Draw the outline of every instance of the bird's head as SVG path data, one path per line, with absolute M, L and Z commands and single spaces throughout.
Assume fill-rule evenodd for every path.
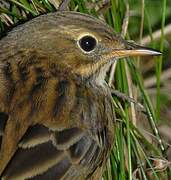
M 160 53 L 156 51 L 139 46 L 128 42 L 124 40 L 119 36 L 114 33 L 113 29 L 100 20 L 97 19 L 91 16 L 75 12 L 59 12 L 45 15 L 44 15 L 34 19 L 17 29 L 23 32 L 24 36 L 19 33 L 20 35 L 16 38 L 20 39 L 20 45 L 23 49 L 23 47 L 39 50 L 45 53 L 49 60 L 53 59 L 55 63 L 60 65 L 61 68 L 67 68 L 69 72 L 68 73 L 79 75 L 81 77 L 88 77 L 96 75 L 105 74 L 111 63 L 115 61 L 116 59 L 129 56 L 159 55 Z M 104 79 L 104 76 L 100 77 Z

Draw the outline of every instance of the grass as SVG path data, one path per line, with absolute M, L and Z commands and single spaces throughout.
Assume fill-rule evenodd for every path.
M 157 119 L 160 119 L 160 105 L 161 107 L 160 98 L 160 83 L 161 85 L 160 79 L 162 68 L 162 57 L 161 55 L 159 59 L 158 57 L 158 61 L 156 63 L 156 71 L 157 87 L 157 93 L 156 108 L 156 113 Z M 162 10 L 163 10 L 161 25 L 161 35 L 160 46 L 160 50 L 162 53 L 164 46 L 163 47 L 164 42 L 164 34 L 163 30 L 165 25 L 165 21 L 166 9 L 166 0 L 163 0 Z
M 155 74 L 157 82 L 156 91 L 156 104 L 152 103 L 152 100 L 144 86 L 144 80 L 141 67 L 142 63 L 141 60 L 129 58 L 118 61 L 114 70 L 114 74 L 109 74 L 110 78 L 113 79 L 112 88 L 116 89 L 139 102 L 143 105 L 143 110 L 138 110 L 136 103 L 133 103 L 128 100 L 124 100 L 114 95 L 113 100 L 117 117 L 117 121 L 115 131 L 115 143 L 103 177 L 106 180 L 116 179 L 117 180 L 131 180 L 135 178 L 144 179 L 171 179 L 171 172 L 167 165 L 160 162 L 167 162 L 165 151 L 165 147 L 160 136 L 157 126 L 161 118 L 160 111 L 161 113 L 161 82 L 160 78 L 162 73 L 162 56 L 156 59 L 155 63 L 156 70 Z M 110 26 L 114 28 L 116 32 L 120 33 L 128 39 L 132 38 L 141 42 L 144 34 L 150 35 L 152 41 L 151 46 L 154 47 L 158 47 L 162 52 L 164 49 L 164 36 L 165 20 L 171 15 L 168 11 L 169 7 L 166 0 L 161 1 L 141 0 L 141 2 L 133 0 L 111 0 L 110 4 L 103 4 L 103 1 L 87 0 L 70 0 L 69 9 L 94 15 L 94 16 L 103 18 Z M 6 0 L 7 6 L 0 6 L 0 31 L 1 35 L 7 31 L 8 27 L 22 21 L 48 12 L 52 12 L 56 10 L 58 4 L 53 4 L 54 1 L 42 0 L 18 0 Z M 138 125 L 141 121 L 145 121 L 150 130 L 150 137 L 156 142 L 152 144 L 144 135 Z M 153 38 L 153 31 L 156 27 L 161 29 L 162 34 L 159 45 Z M 146 117 L 142 120 L 138 115 L 138 113 L 142 114 Z M 128 19 L 126 12 L 132 15 Z M 160 168 L 155 164 L 161 163 Z M 162 12 L 159 11 L 162 6 Z M 126 28 L 126 34 L 123 32 Z M 156 11 L 160 12 L 156 15 Z M 126 23 L 123 25 L 124 19 Z

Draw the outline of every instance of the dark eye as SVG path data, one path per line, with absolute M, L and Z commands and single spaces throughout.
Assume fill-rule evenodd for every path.
M 95 49 L 97 42 L 95 38 L 91 36 L 87 36 L 89 35 L 83 37 L 79 40 L 79 44 L 82 49 L 86 52 L 89 52 Z

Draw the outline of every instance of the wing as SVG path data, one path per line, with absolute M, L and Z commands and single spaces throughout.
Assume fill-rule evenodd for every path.
M 65 129 L 61 131 L 53 131 L 44 126 L 38 124 L 29 128 L 24 135 L 18 144 L 18 147 L 14 155 L 9 162 L 7 166 L 2 174 L 2 179 L 20 180 L 26 179 L 35 180 L 42 179 L 40 180 L 55 179 L 84 179 L 95 170 L 97 166 L 104 155 L 103 149 L 89 133 L 76 127 L 75 128 Z M 105 130 L 102 135 L 105 139 Z

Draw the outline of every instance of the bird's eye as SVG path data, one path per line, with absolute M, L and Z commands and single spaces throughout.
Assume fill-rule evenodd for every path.
M 89 35 L 87 35 L 83 37 L 79 40 L 79 45 L 82 49 L 83 50 L 86 52 L 90 52 L 95 49 L 95 48 L 97 44 L 97 42 L 95 38 Z

